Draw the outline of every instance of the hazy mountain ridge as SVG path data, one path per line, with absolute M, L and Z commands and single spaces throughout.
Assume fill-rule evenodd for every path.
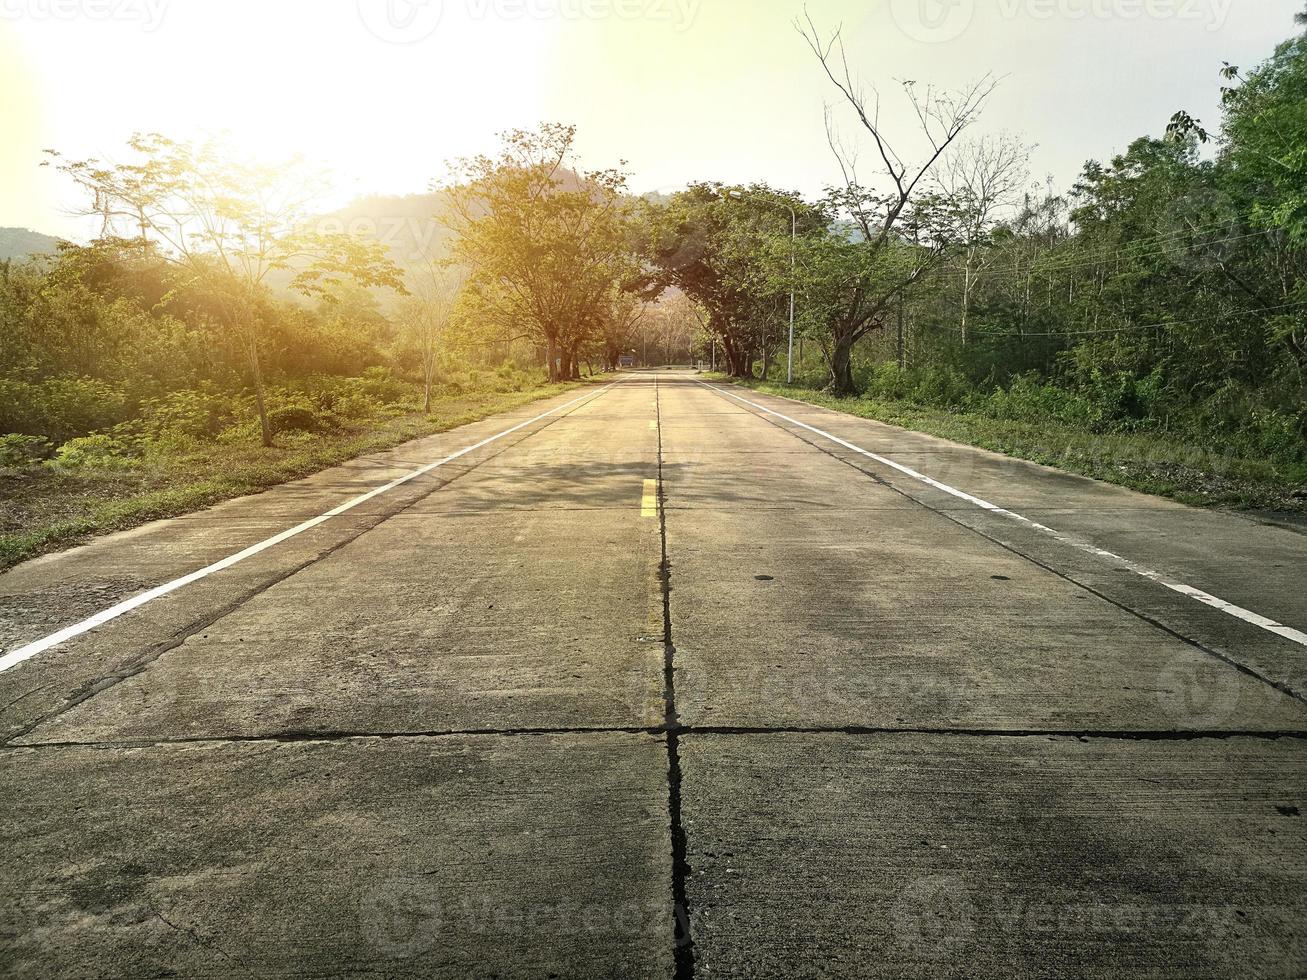
M 59 239 L 26 228 L 8 227 L 0 227 L 0 261 L 12 259 L 21 260 L 33 255 L 56 252 Z

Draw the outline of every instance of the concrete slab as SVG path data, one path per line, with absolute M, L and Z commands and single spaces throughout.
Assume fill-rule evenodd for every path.
M 683 807 L 691 871 L 687 886 L 698 975 L 768 977 L 1161 977 L 1299 976 L 1307 971 L 1307 835 L 1300 813 L 1307 808 L 1307 744 L 1300 740 L 1142 741 L 901 735 L 691 735 L 681 740 Z
M 1278 621 L 1307 631 L 1307 592 L 1300 584 L 1307 571 L 1307 536 L 1300 527 L 1270 524 L 1252 515 L 1205 511 L 986 451 L 786 399 L 739 390 L 741 396 L 913 468 L 933 478 L 997 504 Z M 1196 638 L 1238 658 L 1245 644 L 1255 649 L 1249 654 L 1278 680 L 1307 695 L 1307 656 L 1302 647 L 1281 647 L 1279 654 L 1265 645 L 1265 638 L 1217 618 L 1183 615 L 1176 619 L 1154 590 L 1142 590 L 1132 581 L 1128 603 L 1148 593 L 1155 612 L 1180 631 L 1198 630 Z M 790 426 L 796 436 L 810 441 L 908 495 L 969 523 L 991 528 L 1020 549 L 1029 537 L 1018 525 L 988 517 L 973 506 L 935 490 L 875 462 Z M 740 403 L 722 395 L 712 396 L 746 411 Z
M 31 561 L 0 575 L 0 649 L 9 651 L 86 618 L 136 594 L 220 560 L 408 472 L 587 393 L 574 392 L 357 460 L 255 496 L 229 501 L 199 513 L 100 538 L 87 545 Z M 558 420 L 552 417 L 401 487 L 228 570 L 134 611 L 131 615 L 46 652 L 36 659 L 0 674 L 0 739 L 11 737 L 48 714 L 82 698 L 107 680 L 137 670 L 159 649 L 175 643 L 229 607 L 337 548 L 500 453 L 514 449 Z
M 661 544 L 656 517 L 641 512 L 646 480 L 657 477 L 656 444 L 641 413 L 632 412 L 621 426 L 607 425 L 625 455 L 644 450 L 648 458 L 605 466 L 602 478 L 585 462 L 542 469 L 513 464 L 478 470 L 322 560 L 257 594 L 137 673 L 40 726 L 19 742 L 75 742 L 317 733 L 416 733 L 574 728 L 649 728 L 663 721 Z M 588 406 L 529 440 L 533 453 L 567 454 Z M 631 402 L 642 395 L 623 391 L 604 396 Z M 585 509 L 567 506 L 573 494 L 584 497 Z
M 0 751 L 0 840 L 6 867 L 0 882 L 0 973 L 31 978 L 158 976 L 217 977 L 389 976 L 416 977 L 671 976 L 673 941 L 664 745 L 650 736 L 599 736 L 340 741 L 331 743 L 195 744 L 124 750 L 76 747 Z
M 92 741 L 311 733 L 413 733 L 534 728 L 649 727 L 662 722 L 662 609 L 656 522 L 640 519 L 637 482 L 630 508 L 579 521 L 575 515 L 519 510 L 488 517 L 441 516 L 390 521 L 331 557 L 264 591 L 138 673 L 38 727 L 20 742 Z
M 821 499 L 821 506 L 776 510 L 743 505 L 724 489 L 722 467 L 703 451 L 716 432 L 687 425 L 664 430 L 668 546 L 672 561 L 672 613 L 681 718 L 689 725 L 764 727 L 843 727 L 1065 731 L 1307 730 L 1307 706 L 1030 560 L 933 512 L 812 448 L 808 459 L 759 475 L 760 457 L 750 457 L 731 470 L 746 491 L 765 485 L 774 499 Z M 733 421 L 735 444 L 771 446 L 792 436 L 743 411 Z M 701 388 L 677 395 L 698 404 L 721 397 Z

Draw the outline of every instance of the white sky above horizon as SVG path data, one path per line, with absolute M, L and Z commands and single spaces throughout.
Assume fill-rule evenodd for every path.
M 57 173 L 38 165 L 47 146 L 74 156 L 115 157 L 131 132 L 155 130 L 180 139 L 224 132 L 243 152 L 272 162 L 301 153 L 332 174 L 337 204 L 367 193 L 418 193 L 444 174 L 446 159 L 494 149 L 496 132 L 545 120 L 577 123 L 583 163 L 596 168 L 627 160 L 633 191 L 672 190 L 695 180 L 761 181 L 815 195 L 839 176 L 824 135 L 823 106 L 837 98 L 793 24 L 804 5 L 790 0 L 109 0 L 0 0 L 0 224 L 81 238 L 87 227 L 70 217 L 77 195 Z M 911 121 L 895 91 L 895 78 L 953 88 L 991 72 L 1004 77 L 975 133 L 1009 132 L 1034 145 L 1031 172 L 1067 188 L 1087 158 L 1107 159 L 1141 134 L 1161 132 L 1172 112 L 1183 107 L 1215 125 L 1223 60 L 1250 68 L 1290 35 L 1303 0 L 808 0 L 808 12 L 825 29 L 842 23 L 851 63 L 861 78 L 880 87 L 887 131 L 907 132 Z

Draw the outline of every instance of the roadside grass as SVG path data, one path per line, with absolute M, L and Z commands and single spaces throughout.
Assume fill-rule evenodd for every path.
M 0 572 L 32 557 L 84 542 L 95 535 L 132 528 L 152 520 L 183 515 L 231 498 L 259 492 L 312 474 L 363 455 L 392 448 L 407 441 L 456 428 L 595 381 L 545 384 L 509 392 L 481 391 L 434 399 L 430 415 L 418 413 L 362 419 L 325 434 L 297 433 L 279 437 L 269 449 L 254 440 L 247 443 L 195 442 L 180 452 L 149 457 L 129 468 L 61 467 L 41 466 L 20 470 L 0 470 Z
M 966 444 L 1200 507 L 1219 507 L 1307 516 L 1307 467 L 1236 455 L 1218 445 L 1206 445 L 1158 434 L 1098 434 L 1052 422 L 1037 423 L 1001 419 L 873 398 L 838 398 L 819 390 L 762 381 L 745 381 L 709 375 L 717 380 L 732 381 L 750 388 Z

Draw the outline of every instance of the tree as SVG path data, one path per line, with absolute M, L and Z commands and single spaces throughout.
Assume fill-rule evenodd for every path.
M 881 191 L 864 184 L 858 174 L 857 155 L 844 146 L 837 133 L 830 110 L 827 115 L 828 141 L 843 173 L 842 185 L 829 194 L 829 203 L 853 222 L 860 239 L 848 250 L 836 242 L 825 243 L 826 281 L 835 286 L 841 277 L 830 264 L 839 258 L 845 282 L 832 306 L 828 341 L 832 391 L 841 396 L 857 392 L 852 371 L 853 347 L 870 332 L 884 328 L 904 293 L 923 278 L 954 240 L 956 226 L 940 194 L 930 192 L 930 179 L 950 148 L 977 118 L 997 83 L 989 76 L 957 92 L 941 92 L 908 80 L 901 83 L 902 92 L 918 123 L 918 135 L 925 147 L 917 161 L 908 163 L 895 148 L 880 119 L 880 95 L 874 89 L 869 97 L 852 75 L 839 29 L 824 37 L 809 16 L 797 25 L 828 79 L 875 147 Z
M 459 161 L 460 183 L 450 189 L 451 225 L 460 236 L 453 246 L 455 256 L 468 268 L 469 310 L 474 310 L 481 327 L 500 339 L 525 336 L 545 347 L 551 381 L 578 377 L 578 350 L 603 321 L 614 286 L 631 274 L 624 175 L 618 170 L 580 171 L 574 161 L 575 127 L 547 123 L 535 131 L 515 130 L 502 134 L 503 147 L 498 157 L 480 156 Z
M 610 370 L 618 370 L 621 356 L 631 350 L 637 336 L 648 320 L 650 305 L 635 294 L 615 284 L 609 297 L 600 330 L 601 355 L 606 368 Z
M 978 280 L 997 253 L 988 247 L 997 217 L 1003 209 L 1013 204 L 1017 193 L 1028 179 L 1028 149 L 1019 141 L 1009 136 L 983 138 L 959 145 L 956 152 L 945 159 L 940 179 L 945 195 L 955 210 L 960 245 L 964 253 L 960 323 L 961 343 L 966 345 L 972 294 Z
M 441 260 L 426 259 L 409 271 L 406 281 L 409 295 L 400 306 L 399 318 L 406 337 L 418 354 L 423 374 L 423 395 L 424 413 L 431 414 L 432 390 L 437 372 L 440 354 L 452 314 L 465 280 L 465 272 Z
M 403 291 L 399 270 L 385 256 L 383 246 L 344 234 L 323 234 L 307 227 L 314 189 L 295 166 L 270 167 L 237 160 L 212 141 L 200 144 L 175 141 L 157 134 L 135 134 L 127 143 L 138 159 L 130 163 L 103 163 L 94 159 L 70 160 L 51 150 L 56 167 L 92 195 L 85 214 L 101 218 L 100 242 L 137 250 L 143 258 L 157 258 L 179 270 L 184 286 L 208 296 L 226 331 L 241 338 L 254 388 L 263 444 L 270 447 L 274 435 L 268 417 L 260 355 L 263 304 L 271 275 L 282 271 L 290 276 L 290 287 L 303 295 L 330 299 L 334 288 L 348 282 Z
M 715 182 L 695 183 L 666 202 L 646 204 L 644 253 L 651 268 L 647 276 L 648 295 L 658 296 L 671 287 L 690 298 L 702 312 L 704 327 L 721 342 L 731 376 L 751 377 L 755 358 L 778 344 L 787 307 L 782 301 L 790 283 L 791 207 L 795 209 L 800 234 L 820 233 L 830 219 L 821 209 L 806 204 L 798 194 L 779 191 L 760 183 L 740 190 Z

